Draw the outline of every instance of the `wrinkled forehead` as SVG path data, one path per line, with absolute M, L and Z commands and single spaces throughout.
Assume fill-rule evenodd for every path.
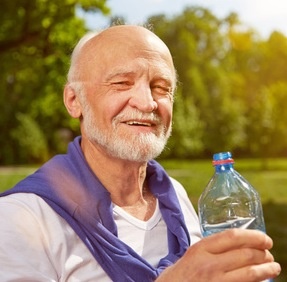
M 165 64 L 170 71 L 175 81 L 175 72 L 172 58 L 169 49 L 162 40 L 150 31 L 142 27 L 132 26 L 117 26 L 108 29 L 100 33 L 91 39 L 82 47 L 79 58 L 79 64 L 82 64 L 85 68 L 94 67 L 107 64 L 108 61 L 110 63 L 118 61 L 126 62 L 129 60 L 136 58 L 144 58 L 151 61 L 157 62 L 160 64 Z

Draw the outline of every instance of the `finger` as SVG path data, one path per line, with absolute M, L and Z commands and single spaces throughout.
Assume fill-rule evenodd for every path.
M 268 263 L 256 265 L 244 267 L 236 270 L 225 273 L 223 281 L 227 281 L 240 282 L 245 281 L 243 282 L 264 281 L 267 279 L 273 278 L 277 277 L 280 273 L 281 272 L 281 268 L 279 264 L 275 262 L 271 262 L 269 263 Z
M 217 255 L 217 262 L 219 266 L 224 266 L 225 271 L 230 271 L 244 267 L 254 265 L 262 264 L 275 261 L 274 260 L 274 258 L 272 254 L 267 250 L 261 250 L 246 248 L 241 248 L 239 249 Z
M 272 239 L 264 233 L 260 231 L 256 230 L 232 229 L 230 229 L 225 231 L 212 235 L 203 239 L 206 240 L 207 251 L 214 254 L 220 253 L 236 249 L 243 248 L 250 248 L 263 250 L 266 249 L 271 249 L 273 245 Z

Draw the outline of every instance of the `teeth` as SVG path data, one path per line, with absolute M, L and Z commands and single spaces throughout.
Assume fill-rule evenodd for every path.
M 149 123 L 140 122 L 134 121 L 127 121 L 129 122 L 125 122 L 129 125 L 138 125 L 147 126 L 151 126 L 151 124 Z

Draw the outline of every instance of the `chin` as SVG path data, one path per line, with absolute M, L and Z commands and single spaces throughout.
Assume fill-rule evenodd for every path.
M 134 148 L 126 150 L 127 148 L 122 150 L 118 150 L 113 153 L 111 152 L 112 156 L 117 158 L 129 161 L 138 162 L 147 162 L 159 156 L 162 152 L 165 146 L 165 144 L 160 146 L 156 148 L 151 148 L 147 149 L 146 147 L 141 150 L 137 150 Z

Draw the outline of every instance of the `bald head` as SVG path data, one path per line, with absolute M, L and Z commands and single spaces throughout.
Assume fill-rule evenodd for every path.
M 176 75 L 171 55 L 168 48 L 162 40 L 152 32 L 144 27 L 132 25 L 122 25 L 111 27 L 97 34 L 93 33 L 87 35 L 83 37 L 74 50 L 72 57 L 71 65 L 68 76 L 68 82 L 83 81 L 90 81 L 94 79 L 96 75 L 101 73 L 102 69 L 108 62 L 121 60 L 124 65 L 127 59 L 128 60 L 139 57 L 149 57 L 153 56 L 154 61 L 157 57 L 160 61 L 164 60 L 167 67 L 174 77 L 174 85 L 176 82 Z
M 172 59 L 169 49 L 160 38 L 144 27 L 124 25 L 111 27 L 97 34 L 86 37 L 80 41 L 73 54 L 69 80 L 64 90 L 64 100 L 67 110 L 73 118 L 80 118 L 82 137 L 87 147 L 93 145 L 99 148 L 98 152 L 120 159 L 144 162 L 160 154 L 166 143 L 171 131 L 173 97 L 176 81 L 176 77 Z

